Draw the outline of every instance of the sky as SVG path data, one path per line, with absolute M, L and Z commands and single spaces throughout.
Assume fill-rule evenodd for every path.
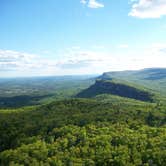
M 166 67 L 166 0 L 0 0 L 0 77 L 38 76 L 53 75 L 69 75 L 92 74 L 100 74 L 108 71 L 131 70 L 154 67 Z

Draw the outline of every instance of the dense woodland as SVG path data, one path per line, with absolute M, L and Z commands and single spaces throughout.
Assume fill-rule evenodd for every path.
M 62 88 L 56 89 L 54 93 L 44 93 L 51 96 L 47 96 L 37 103 L 13 106 L 9 105 L 1 106 L 0 113 L 0 165 L 5 166 L 92 166 L 161 166 L 165 166 L 166 160 L 166 111 L 165 94 L 160 95 L 160 91 L 155 91 L 158 89 L 151 86 L 152 91 L 146 87 L 135 87 L 136 92 L 141 92 L 140 95 L 145 92 L 151 96 L 153 100 L 147 101 L 142 101 L 134 99 L 135 93 L 129 98 L 115 94 L 110 91 L 107 93 L 98 87 L 93 85 L 94 79 L 85 78 L 87 79 L 76 80 L 74 85 L 78 85 L 70 89 L 68 82 L 63 81 Z M 88 88 L 95 86 L 99 93 L 86 98 L 79 98 L 78 94 L 89 92 Z M 126 82 L 123 87 L 131 88 Z M 60 98 L 56 97 L 55 93 L 60 95 Z M 119 85 L 119 83 L 115 82 L 114 85 Z M 20 93 L 20 96 L 25 94 Z

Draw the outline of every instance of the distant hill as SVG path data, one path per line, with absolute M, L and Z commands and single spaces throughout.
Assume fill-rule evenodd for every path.
M 147 91 L 143 89 L 135 87 L 135 86 L 125 83 L 117 81 L 111 80 L 103 80 L 99 79 L 101 80 L 96 80 L 95 84 L 94 84 L 88 88 L 84 90 L 78 94 L 77 93 L 77 97 L 85 98 L 94 97 L 97 95 L 104 94 L 110 94 L 119 96 L 124 97 L 130 98 L 142 101 L 148 101 L 152 102 L 153 100 L 153 95 Z
M 149 68 L 145 69 L 132 71 L 125 71 L 109 72 L 103 73 L 103 75 L 98 78 L 105 80 L 119 79 L 121 80 L 130 82 L 139 84 L 150 89 L 155 90 L 161 93 L 162 94 L 166 95 L 166 68 Z
M 166 68 L 148 68 L 146 69 L 139 70 L 131 71 L 133 70 L 129 71 L 131 70 L 125 71 L 109 72 L 102 73 L 104 74 L 99 78 L 106 79 L 110 79 L 115 77 L 118 78 L 116 77 L 124 78 L 129 77 L 142 79 L 147 80 L 155 80 L 166 79 Z

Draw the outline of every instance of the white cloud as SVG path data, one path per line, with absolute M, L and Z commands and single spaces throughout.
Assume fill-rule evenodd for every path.
M 30 73 L 28 74 L 33 75 L 33 73 L 41 72 L 41 73 L 51 68 L 55 68 L 56 63 L 48 59 L 45 59 L 37 55 L 25 53 L 9 50 L 0 50 L 0 73 L 7 71 L 9 72 L 20 73 L 25 74 L 26 77 L 26 73 Z
M 114 57 L 110 54 L 105 52 L 99 51 L 94 51 L 76 50 L 73 49 L 69 50 L 65 53 L 64 54 L 63 58 L 59 60 L 57 64 L 60 69 L 69 74 L 73 73 L 78 74 L 83 74 L 102 73 L 102 71 L 106 71 L 109 69 L 110 69 L 111 64 L 116 64 L 116 61 Z
M 104 4 L 101 3 L 95 0 L 81 0 L 80 2 L 85 5 L 86 5 L 90 8 L 100 8 L 104 7 Z
M 73 46 L 72 49 L 79 50 L 80 48 L 80 46 Z
M 88 7 L 93 8 L 100 8 L 104 7 L 104 4 L 100 3 L 95 0 L 89 0 L 89 2 Z
M 87 3 L 87 0 L 81 0 L 80 3 L 85 4 Z
M 157 52 L 161 54 L 165 53 L 166 53 L 166 43 L 155 43 L 151 45 L 151 49 L 155 54 Z M 163 55 L 166 56 L 165 54 Z
M 128 48 L 130 46 L 127 44 L 122 44 L 118 45 L 118 48 Z
M 61 52 L 61 56 L 55 56 L 58 58 L 51 59 L 47 58 L 43 58 L 42 56 L 30 54 L 7 50 L 0 50 L 0 76 L 30 76 L 35 75 L 39 76 L 46 75 L 62 75 L 83 74 L 87 74 L 102 73 L 107 71 L 128 70 L 132 70 L 145 68 L 152 67 L 166 67 L 166 43 L 155 43 L 143 48 L 133 48 L 130 46 L 131 49 L 121 49 L 116 48 L 120 51 L 111 52 L 111 50 L 99 49 L 96 50 L 92 49 L 94 51 L 87 50 L 83 50 L 77 46 L 66 49 L 64 52 Z
M 95 49 L 103 49 L 106 48 L 102 45 L 93 45 L 92 48 Z
M 130 62 L 132 63 L 130 66 L 128 62 L 128 66 L 134 67 L 132 68 L 134 69 L 151 68 L 154 67 L 162 67 L 166 68 L 166 52 L 163 50 L 166 49 L 166 43 L 155 43 L 143 48 L 140 49 L 142 50 L 135 50 L 130 57 Z M 128 59 L 127 61 L 129 62 Z
M 14 51 L 8 50 L 0 50 L 0 68 L 1 72 L 3 70 L 15 70 L 22 67 L 29 67 L 33 64 L 31 64 L 32 59 L 36 58 L 35 57 L 35 55 L 25 54 L 27 53 L 22 53 Z
M 71 66 L 72 68 L 76 68 L 73 66 L 78 66 L 78 68 L 83 68 L 88 66 L 99 65 L 99 63 L 104 62 L 102 61 L 107 61 L 109 58 L 109 56 L 103 53 L 96 52 L 92 51 L 73 50 L 69 51 L 71 52 L 66 52 L 66 56 L 62 57 L 64 58 L 62 59 L 58 62 L 59 66 Z
M 132 9 L 130 13 L 129 12 L 129 16 L 131 16 L 141 18 L 159 18 L 165 15 L 166 15 L 166 0 L 140 0 L 136 2 L 135 1 L 132 7 Z

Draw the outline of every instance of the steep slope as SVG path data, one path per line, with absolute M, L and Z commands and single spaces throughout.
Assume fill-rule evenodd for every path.
M 91 97 L 95 97 L 96 95 L 105 94 L 111 94 L 119 96 L 124 97 L 130 98 L 143 101 L 148 101 L 152 102 L 153 100 L 153 95 L 143 89 L 140 89 L 128 84 L 123 83 L 123 82 L 103 80 L 96 80 L 96 83 L 88 88 L 84 90 L 78 94 L 77 93 L 77 97 L 86 98 Z

